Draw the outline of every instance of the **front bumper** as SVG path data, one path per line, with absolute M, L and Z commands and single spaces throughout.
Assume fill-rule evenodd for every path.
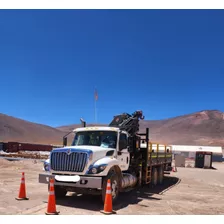
M 56 185 L 72 187 L 83 188 L 100 189 L 102 189 L 102 177 L 94 177 L 80 176 L 80 181 L 76 182 L 64 182 L 60 181 L 60 182 L 55 179 L 55 175 L 53 175 L 49 173 L 41 173 L 43 174 L 39 174 L 39 183 L 41 183 L 48 184 L 51 177 L 52 178 L 54 179 L 54 184 Z

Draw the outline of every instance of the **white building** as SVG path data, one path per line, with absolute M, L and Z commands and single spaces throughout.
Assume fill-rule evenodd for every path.
M 222 147 L 220 146 L 200 146 L 184 145 L 172 145 L 173 151 L 174 152 L 179 152 L 177 151 L 186 152 L 192 152 L 201 151 L 212 152 L 216 154 L 222 154 Z
M 187 165 L 185 164 L 190 162 L 192 164 L 188 166 L 195 166 L 195 165 L 198 161 L 198 157 L 199 159 L 201 153 L 201 155 L 206 154 L 211 154 L 211 162 L 222 162 L 223 160 L 223 154 L 222 147 L 220 146 L 204 146 L 180 145 L 172 145 L 172 150 L 174 157 L 175 161 L 178 165 L 179 166 L 185 166 Z

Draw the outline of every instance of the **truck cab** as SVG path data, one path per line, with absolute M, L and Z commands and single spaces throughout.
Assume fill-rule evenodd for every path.
M 80 175 L 86 175 L 105 176 L 112 165 L 119 165 L 122 171 L 128 170 L 129 166 L 129 158 L 130 156 L 128 150 L 128 135 L 125 131 L 121 131 L 117 128 L 105 127 L 85 127 L 83 128 L 78 128 L 74 130 L 75 135 L 73 140 L 71 146 L 67 146 L 58 149 L 54 149 L 51 153 L 50 158 L 51 168 L 51 172 L 58 173 L 70 173 Z

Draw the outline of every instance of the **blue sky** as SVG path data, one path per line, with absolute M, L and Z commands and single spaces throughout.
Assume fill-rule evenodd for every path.
M 97 123 L 109 123 L 115 114 L 126 112 L 131 113 L 139 109 L 143 110 L 146 119 L 163 119 L 207 109 L 215 109 L 224 111 L 224 24 L 224 10 L 98 10 L 29 10 L 25 11 L 1 10 L 0 15 L 0 103 L 0 112 L 34 122 L 55 126 L 79 123 L 79 118 L 83 117 L 87 122 L 94 123 L 94 88 L 97 88 L 99 97 L 97 104 Z

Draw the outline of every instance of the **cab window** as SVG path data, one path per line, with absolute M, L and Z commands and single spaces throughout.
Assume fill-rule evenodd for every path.
M 120 134 L 119 145 L 119 150 L 126 149 L 127 147 L 128 142 L 127 139 L 127 135 L 122 133 Z

